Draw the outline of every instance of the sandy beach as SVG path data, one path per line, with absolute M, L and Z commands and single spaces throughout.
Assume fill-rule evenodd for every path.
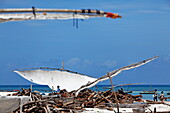
M 91 99 L 93 100 L 97 97 L 94 98 L 94 93 L 91 92 L 91 91 L 87 93 L 88 90 L 86 91 L 84 97 L 81 92 L 81 94 L 83 97 L 84 98 L 78 96 L 79 99 L 69 98 L 71 97 L 65 97 L 67 92 L 65 92 L 63 96 L 62 92 L 60 96 L 54 95 L 43 96 L 43 98 L 39 98 L 41 95 L 32 93 L 31 96 L 26 96 L 26 95 L 29 95 L 30 94 L 29 90 L 25 89 L 21 92 L 17 92 L 19 93 L 13 92 L 0 92 L 0 102 L 1 104 L 0 111 L 4 111 L 2 112 L 0 112 L 0 113 L 4 113 L 5 110 L 6 111 L 11 112 L 16 111 L 13 113 L 16 113 L 19 109 L 19 111 L 22 110 L 22 109 L 27 111 L 27 110 L 35 108 L 39 109 L 39 107 L 43 105 L 44 103 L 47 108 L 43 108 L 50 111 L 57 111 L 60 113 L 60 112 L 65 113 L 69 111 L 70 113 L 74 111 L 81 113 L 109 113 L 118 112 L 118 109 L 116 103 L 106 103 L 100 104 L 96 106 L 90 105 L 93 107 L 88 107 L 84 104 L 91 104 L 88 102 L 96 102 L 94 101 L 91 101 Z M 148 112 L 146 113 L 157 111 L 155 112 L 160 112 L 164 113 L 166 112 L 170 112 L 170 102 L 168 101 L 160 102 L 162 101 L 155 102 L 155 104 L 150 104 L 145 100 L 141 100 L 144 102 L 137 102 L 137 104 L 134 100 L 134 103 L 118 103 L 119 108 L 119 112 L 124 113 L 129 113 Z M 97 98 L 101 98 L 99 100 L 95 100 L 98 101 L 106 100 L 102 102 L 105 102 L 111 100 L 111 97 L 110 99 L 107 97 L 112 95 L 110 93 L 108 96 L 102 97 L 98 96 Z M 122 94 L 126 97 L 127 96 L 131 96 L 137 98 L 138 101 L 138 96 L 134 96 L 127 94 Z M 16 96 L 4 96 L 8 94 L 14 95 Z M 86 95 L 89 95 L 88 98 L 91 98 L 87 101 Z M 118 96 L 123 95 L 121 94 L 117 94 Z M 130 97 L 129 100 L 126 100 L 127 102 L 130 101 Z M 82 103 L 84 107 L 80 106 Z M 27 106 L 30 106 L 30 108 L 27 108 Z M 60 105 L 61 103 L 62 101 L 62 106 Z M 107 93 L 111 92 L 106 91 Z M 34 98 L 31 99 L 31 97 L 34 97 Z M 82 102 L 80 105 L 79 102 Z M 57 107 L 52 107 L 52 106 L 56 106 Z M 50 101 L 50 104 L 46 104 L 49 103 Z M 21 95 L 21 96 L 19 96 L 17 95 Z M 39 97 L 37 98 L 36 96 L 37 96 Z M 81 98 L 81 101 L 78 101 L 80 100 Z M 150 101 L 152 101 L 154 103 L 151 99 Z M 103 93 L 99 94 L 100 95 Z M 23 96 L 22 95 L 25 95 L 25 96 Z M 78 107 L 73 107 L 76 106 Z M 15 110 L 18 109 L 17 111 Z M 35 100 L 36 98 L 36 102 Z
M 8 94 L 11 95 L 17 92 L 0 92 L 0 96 L 7 96 Z

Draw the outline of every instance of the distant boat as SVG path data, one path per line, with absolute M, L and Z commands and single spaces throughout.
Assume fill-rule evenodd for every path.
M 114 87 L 122 86 L 126 86 L 133 85 L 142 84 L 140 83 L 132 83 L 130 84 L 126 84 L 114 85 Z M 130 91 L 126 90 L 127 91 L 122 91 L 127 94 L 129 93 L 132 93 L 134 91 Z M 103 89 L 111 89 L 113 87 L 103 87 Z
M 101 87 L 104 89 L 111 89 L 111 87 Z
M 132 93 L 134 91 L 124 91 L 124 93 Z
M 134 91 L 122 91 L 127 94 L 128 93 L 132 93 Z M 111 87 L 103 87 L 103 89 L 111 89 Z
M 144 92 L 140 92 L 140 94 L 154 94 L 156 92 L 154 91 L 142 91 Z
M 170 95 L 170 92 L 168 92 L 167 95 Z
M 148 90 L 144 90 L 143 92 L 140 92 L 140 94 L 154 94 L 155 93 L 155 89 L 154 91 L 151 84 L 150 87 Z

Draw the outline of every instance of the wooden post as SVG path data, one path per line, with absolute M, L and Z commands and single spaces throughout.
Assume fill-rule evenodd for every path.
M 22 95 L 20 98 L 20 113 L 24 113 L 22 111 Z
M 114 93 L 116 101 L 117 113 L 119 113 L 119 108 L 117 96 L 115 90 Z M 112 84 L 111 90 L 115 89 L 114 88 L 114 86 L 111 78 L 109 73 L 107 73 L 108 76 L 110 80 L 111 86 Z
M 30 96 L 32 102 L 32 83 L 30 86 Z
M 64 61 L 62 61 L 62 64 L 61 69 L 64 69 Z
M 156 107 L 154 107 L 154 113 L 156 113 Z
M 32 83 L 30 86 L 30 90 L 32 93 Z
M 54 86 L 52 86 L 52 92 L 54 95 Z

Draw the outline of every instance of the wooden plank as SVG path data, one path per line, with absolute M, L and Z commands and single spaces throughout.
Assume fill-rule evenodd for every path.
M 6 13 L 21 12 L 34 12 L 32 11 L 39 12 L 63 12 L 78 13 L 82 13 L 82 9 L 47 9 L 33 8 L 27 8 L 23 9 L 0 9 L 0 13 Z M 104 11 L 98 10 L 85 9 L 84 8 L 84 13 L 89 13 L 89 10 L 90 10 L 90 13 L 95 13 L 96 15 L 97 11 L 100 11 L 100 14 L 106 14 Z

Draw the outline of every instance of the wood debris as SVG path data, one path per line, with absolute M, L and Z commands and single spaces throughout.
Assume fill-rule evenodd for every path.
M 96 92 L 89 89 L 85 89 L 79 92 L 77 96 L 76 97 L 74 92 L 68 92 L 65 90 L 61 90 L 60 93 L 52 93 L 47 96 L 43 96 L 37 93 L 31 92 L 31 90 L 29 89 L 22 89 L 22 91 L 16 93 L 13 95 L 24 96 L 30 96 L 32 97 L 32 101 L 23 105 L 22 110 L 23 113 L 30 113 L 34 112 L 39 113 L 63 113 L 83 111 L 85 107 L 86 108 L 104 108 L 109 110 L 113 110 L 113 108 L 109 105 L 111 104 L 115 104 L 116 102 L 115 95 L 116 93 L 117 99 L 119 104 L 123 104 L 128 103 L 128 104 L 132 103 L 136 101 L 138 102 L 142 102 L 141 95 L 138 95 L 134 96 L 130 94 L 118 92 L 115 92 L 110 90 L 103 92 Z M 20 109 L 21 108 L 19 108 L 15 110 L 14 113 L 19 113 Z
M 31 92 L 31 89 L 26 89 L 22 88 L 22 91 L 17 92 L 11 95 L 14 96 L 31 96 L 31 97 L 33 101 L 42 100 L 42 95 L 38 94 L 38 92 Z M 9 94 L 8 96 L 10 96 Z

